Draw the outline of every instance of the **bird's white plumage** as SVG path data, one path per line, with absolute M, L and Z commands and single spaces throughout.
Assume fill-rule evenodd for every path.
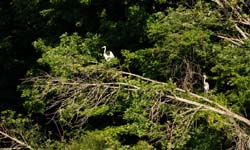
M 112 52 L 112 51 L 109 52 L 109 56 L 106 52 L 106 46 L 101 47 L 104 48 L 104 52 L 103 55 L 106 61 L 108 61 L 113 58 L 115 57 L 113 53 Z
M 209 88 L 209 84 L 210 83 L 206 82 L 207 76 L 205 75 L 203 75 L 203 79 L 204 89 L 205 93 L 208 93 Z

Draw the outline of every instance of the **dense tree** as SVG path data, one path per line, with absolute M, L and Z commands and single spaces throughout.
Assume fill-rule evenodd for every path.
M 120 1 L 114 0 L 103 1 L 87 0 L 55 0 L 45 1 L 33 0 L 27 1 L 14 0 L 1 2 L 0 15 L 2 19 L 0 30 L 1 67 L 3 71 L 0 83 L 2 87 L 9 85 L 19 90 L 22 109 L 1 108 L 0 135 L 0 147 L 7 147 L 37 149 L 184 149 L 249 149 L 249 131 L 250 121 L 246 118 L 249 114 L 249 80 L 249 62 L 250 58 L 249 43 L 249 2 L 242 0 L 187 1 L 145 0 L 141 1 L 125 0 Z M 108 49 L 113 51 L 116 57 L 107 62 L 103 57 L 102 45 L 107 45 Z M 205 73 L 208 77 L 210 88 L 209 93 L 204 93 L 202 80 Z M 14 83 L 9 83 L 11 79 L 15 79 Z

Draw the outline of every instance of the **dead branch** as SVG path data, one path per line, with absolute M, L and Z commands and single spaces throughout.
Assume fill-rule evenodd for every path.
M 236 23 L 235 26 L 235 27 L 237 31 L 241 34 L 244 39 L 248 39 L 250 38 L 246 35 L 249 33 L 245 33 Z
M 236 45 L 240 46 L 246 42 L 243 41 L 250 38 L 249 33 L 246 26 L 250 26 L 250 17 L 247 15 L 244 14 L 248 12 L 246 12 L 236 3 L 231 3 L 231 1 L 225 0 L 211 0 L 214 2 L 221 8 L 226 11 L 230 10 L 231 14 L 232 13 L 230 21 L 233 23 L 236 30 L 239 34 L 238 36 L 232 35 L 225 35 L 227 36 L 218 35 L 218 37 L 230 42 Z M 240 3 L 242 3 L 247 7 L 248 7 L 246 3 L 244 1 L 240 1 Z M 241 28 L 245 28 L 245 30 L 243 29 Z M 241 36 L 242 38 L 238 37 Z
M 222 2 L 218 0 L 211 0 L 218 4 L 221 8 L 224 8 L 224 6 Z
M 172 99 L 178 100 L 178 101 L 193 105 L 200 107 L 202 107 L 213 112 L 215 112 L 222 115 L 227 115 L 225 116 L 231 117 L 235 119 L 239 120 L 245 123 L 250 126 L 250 120 L 247 119 L 241 116 L 230 111 L 226 111 L 215 108 L 207 105 L 203 104 L 197 102 L 182 98 L 176 96 L 172 96 L 168 95 L 166 96 Z
M 1 131 L 0 130 L 0 134 L 6 138 L 7 138 L 17 143 L 18 145 L 19 143 L 19 146 L 24 148 L 33 149 L 32 147 L 25 143 L 19 140 L 18 139 L 11 136 L 6 133 L 5 133 Z
M 93 109 L 102 103 L 106 103 L 112 96 L 116 92 L 120 89 L 127 90 L 127 91 L 132 90 L 132 91 L 143 90 L 140 86 L 130 84 L 121 82 L 98 83 L 90 83 L 82 82 L 79 80 L 71 80 L 61 81 L 54 77 L 48 77 L 55 82 L 53 84 L 65 86 L 64 89 L 70 88 L 72 89 L 63 92 L 62 90 L 62 94 L 59 94 L 59 99 L 57 96 L 53 103 L 58 101 L 62 102 L 61 107 L 64 107 L 65 105 L 69 105 L 69 101 L 71 100 L 71 103 L 74 104 L 74 99 L 79 96 L 82 92 L 81 91 L 85 89 L 89 91 L 85 100 L 83 98 L 83 106 L 86 100 L 89 106 L 93 107 Z M 179 88 L 173 89 L 174 90 L 191 96 L 199 100 L 203 100 L 209 104 L 203 104 L 199 102 L 192 100 L 187 99 L 176 96 L 176 92 L 169 92 L 166 96 L 167 98 L 187 104 L 203 108 L 207 110 L 236 119 L 250 126 L 250 121 L 247 119 L 231 111 L 225 107 L 205 97 L 199 95 Z M 116 73 L 126 75 L 144 80 L 145 81 L 157 84 L 166 85 L 168 84 L 166 83 L 154 80 L 131 73 L 122 71 Z M 160 103 L 162 102 L 159 98 L 155 103 L 155 104 L 151 109 L 151 119 L 153 120 L 155 115 L 157 116 Z M 110 91 L 111 93 L 99 90 L 102 88 L 106 89 L 113 89 L 114 91 Z M 50 81 L 43 77 L 41 78 L 37 78 L 34 80 L 39 80 L 41 79 L 47 82 Z M 80 110 L 82 108 L 77 108 L 76 112 Z
M 167 95 L 167 97 L 171 99 L 176 100 L 189 104 L 194 105 L 200 107 L 202 107 L 208 110 L 215 112 L 219 114 L 228 116 L 241 121 L 245 123 L 250 126 L 250 120 L 247 119 L 231 111 L 225 107 L 209 99 L 202 96 L 198 95 L 194 93 L 189 92 L 187 93 L 196 98 L 201 99 L 205 101 L 218 107 L 219 109 L 203 104 L 190 100 L 175 96 Z M 126 72 L 122 72 L 120 73 L 132 76 L 137 77 L 146 81 L 147 81 L 160 84 L 165 84 L 167 83 L 161 82 L 144 77 L 131 73 Z M 184 93 L 188 92 L 184 90 L 179 88 L 175 88 L 177 89 L 175 90 Z
M 217 36 L 222 39 L 223 39 L 232 43 L 236 45 L 240 46 L 245 43 L 240 39 L 229 37 L 224 36 L 220 35 Z

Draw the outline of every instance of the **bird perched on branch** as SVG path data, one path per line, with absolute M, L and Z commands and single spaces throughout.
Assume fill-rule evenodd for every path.
M 108 61 L 113 58 L 115 57 L 113 53 L 112 52 L 111 50 L 108 55 L 106 52 L 106 46 L 101 47 L 105 50 L 104 51 L 103 55 L 106 61 Z
M 205 75 L 203 75 L 203 79 L 204 89 L 205 93 L 208 93 L 209 88 L 209 84 L 210 83 L 206 82 L 207 76 Z

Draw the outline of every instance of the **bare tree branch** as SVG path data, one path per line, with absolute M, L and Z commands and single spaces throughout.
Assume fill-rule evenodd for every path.
M 18 139 L 11 136 L 6 133 L 5 133 L 1 131 L 0 130 L 0 134 L 5 137 L 8 138 L 13 141 L 17 143 L 18 145 L 19 143 L 19 146 L 30 149 L 32 149 L 32 147 L 25 143 L 19 140 Z
M 242 35 L 244 39 L 249 39 L 248 35 L 247 37 L 247 33 L 245 33 L 240 27 L 239 28 L 237 24 L 235 24 L 235 27 L 238 32 Z
M 230 42 L 236 45 L 241 46 L 243 44 L 245 43 L 242 41 L 242 40 L 230 37 L 222 36 L 223 35 L 218 35 L 218 37 Z
M 209 99 L 202 96 L 198 95 L 194 93 L 189 92 L 179 88 L 176 88 L 176 90 L 184 93 L 188 92 L 190 95 L 199 99 L 201 99 L 211 104 L 215 105 L 221 109 L 218 109 L 210 106 L 193 101 L 178 97 L 169 95 L 167 95 L 167 97 L 173 99 L 189 104 L 194 105 L 200 107 L 202 107 L 214 112 L 231 117 L 241 121 L 245 123 L 250 126 L 250 120 L 247 119 L 231 111 L 225 107 Z M 136 77 L 137 77 L 146 81 L 148 81 L 160 84 L 165 84 L 167 83 L 157 81 L 147 78 L 131 73 L 126 72 L 122 72 L 122 74 L 130 75 Z
M 197 102 L 182 98 L 175 96 L 166 95 L 168 96 L 166 97 L 173 99 L 189 104 L 194 105 L 200 107 L 202 107 L 208 110 L 215 112 L 219 114 L 228 116 L 241 121 L 245 123 L 250 126 L 250 120 L 247 119 L 241 116 L 230 111 L 226 111 L 215 108 L 207 105 L 203 104 Z
M 113 95 L 118 92 L 122 89 L 126 91 L 132 91 L 145 90 L 144 87 L 140 87 L 140 85 L 135 85 L 136 81 L 134 84 L 123 82 L 116 81 L 108 83 L 97 81 L 101 83 L 86 83 L 86 80 L 82 81 L 80 79 L 72 80 L 73 79 L 61 81 L 55 77 L 48 76 L 46 77 L 42 77 L 30 79 L 31 81 L 40 83 L 49 84 L 53 83 L 54 86 L 61 86 L 62 90 L 57 97 L 52 98 L 55 99 L 51 103 L 49 108 L 53 108 L 58 105 L 60 105 L 57 111 L 52 113 L 52 121 L 57 117 L 61 116 L 60 109 L 68 105 L 74 106 L 76 100 L 85 90 L 85 95 L 83 95 L 82 104 L 77 106 L 74 110 L 77 116 L 82 119 L 81 125 L 85 123 L 88 118 L 88 114 L 84 117 L 78 116 L 78 114 L 83 106 L 87 105 L 90 107 L 89 111 L 91 112 L 100 105 L 105 104 L 110 101 Z M 205 97 L 199 95 L 179 88 L 173 89 L 163 89 L 163 91 L 169 91 L 163 95 L 170 100 L 176 101 L 190 105 L 217 113 L 223 115 L 236 119 L 250 126 L 250 121 L 247 119 L 231 111 L 227 108 Z M 149 114 L 149 118 L 153 121 L 158 121 L 157 117 L 160 115 L 159 110 L 161 104 L 167 100 L 162 100 L 162 94 L 156 92 L 155 96 L 154 103 Z M 115 77 L 118 74 L 132 77 L 156 84 L 163 85 L 169 85 L 166 83 L 154 80 L 135 74 L 127 72 L 121 71 L 117 71 Z M 196 98 L 191 100 L 175 95 L 184 95 L 182 94 Z M 201 100 L 208 103 L 206 104 L 199 102 Z M 38 80 L 45 80 L 43 82 Z M 203 109 L 197 109 L 202 111 Z
M 240 36 L 231 35 L 229 34 L 225 36 L 219 35 L 218 37 L 230 42 L 239 46 L 240 46 L 246 42 L 243 41 L 250 38 L 249 27 L 247 26 L 250 26 L 250 19 L 249 15 L 245 15 L 249 12 L 244 12 L 244 10 L 240 7 L 238 3 L 240 3 L 248 7 L 246 3 L 248 2 L 241 1 L 235 2 L 237 3 L 232 3 L 232 1 L 224 0 L 211 0 L 214 2 L 221 8 L 226 11 L 230 11 L 231 13 L 231 17 L 229 21 L 230 21 L 233 23 L 236 30 L 239 34 L 239 35 L 243 37 L 243 38 L 238 37 Z
M 220 7 L 224 8 L 224 7 L 223 3 L 219 0 L 211 0 L 213 1 L 219 5 Z

